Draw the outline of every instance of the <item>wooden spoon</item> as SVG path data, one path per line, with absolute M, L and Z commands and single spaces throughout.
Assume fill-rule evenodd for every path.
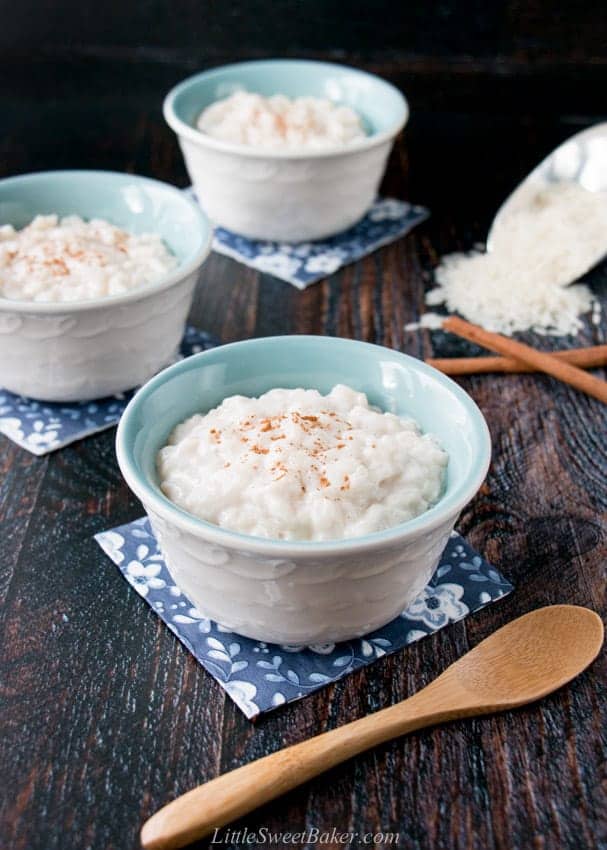
M 421 728 L 459 718 L 486 714 L 517 707 L 542 698 L 574 678 L 596 658 L 603 641 L 603 625 L 597 613 L 585 608 L 569 605 L 555 605 L 533 611 L 500 628 L 444 671 L 439 677 L 413 696 L 395 705 L 238 768 L 190 791 L 162 808 L 144 824 L 141 834 L 142 847 L 148 850 L 165 850 L 182 847 L 242 816 L 353 756 L 376 745 Z

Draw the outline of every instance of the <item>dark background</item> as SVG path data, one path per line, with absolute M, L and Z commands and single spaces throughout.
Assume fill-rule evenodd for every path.
M 125 485 L 116 464 L 112 429 L 38 459 L 0 436 L 0 848 L 10 850 L 135 850 L 140 823 L 171 797 L 246 762 L 409 696 L 497 627 L 532 608 L 561 601 L 590 606 L 606 616 L 607 407 L 545 377 L 483 375 L 461 380 L 488 418 L 495 448 L 487 481 L 459 519 L 458 530 L 516 585 L 509 598 L 252 725 L 124 581 L 93 541 L 93 534 L 141 516 L 141 506 Z M 432 217 L 414 232 L 302 292 L 214 253 L 204 264 L 193 308 L 193 322 L 224 341 L 280 333 L 330 334 L 376 342 L 422 357 L 447 354 L 445 335 L 403 331 L 421 313 L 434 266 L 442 254 L 484 239 L 494 210 L 519 180 L 550 150 L 576 131 L 607 117 L 607 15 L 604 4 L 538 0 L 530 2 L 293 2 L 160 2 L 0 0 L 0 177 L 43 169 L 89 167 L 133 171 L 185 186 L 187 178 L 175 139 L 161 117 L 162 98 L 173 84 L 196 70 L 240 59 L 279 55 L 331 59 L 375 71 L 400 86 L 410 100 L 411 118 L 391 157 L 384 191 L 430 206 Z M 422 732 L 360 756 L 245 819 L 238 826 L 400 831 L 399 850 L 607 850 L 607 676 L 604 656 L 570 687 L 525 710 Z M 602 322 L 563 344 L 591 345 L 606 341 L 605 313 Z M 536 345 L 555 346 L 554 340 L 534 338 Z
M 412 108 L 407 151 L 414 164 L 419 150 L 432 169 L 410 169 L 410 191 L 435 209 L 452 205 L 451 193 L 457 192 L 464 209 L 471 203 L 483 218 L 509 190 L 512 170 L 501 161 L 505 155 L 520 161 L 520 173 L 560 139 L 605 115 L 607 19 L 602 3 L 543 0 L 493 3 L 480 0 L 395 2 L 266 0 L 205 2 L 201 0 L 122 2 L 3 0 L 0 4 L 0 151 L 5 173 L 60 167 L 118 168 L 165 177 L 177 173 L 182 184 L 187 180 L 174 144 L 175 159 L 170 162 L 150 159 L 161 137 L 172 138 L 160 115 L 162 97 L 173 84 L 193 71 L 229 61 L 268 56 L 291 56 L 333 59 L 366 68 L 394 81 L 407 94 Z M 474 138 L 474 156 L 468 161 L 465 147 Z M 507 135 L 510 149 L 505 152 L 498 142 Z M 476 197 L 469 194 L 472 179 L 480 191 Z M 142 115 L 158 118 L 152 128 Z

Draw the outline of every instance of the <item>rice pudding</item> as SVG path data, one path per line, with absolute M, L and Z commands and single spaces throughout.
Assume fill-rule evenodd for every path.
M 159 235 L 147 233 L 135 235 L 121 229 L 102 219 L 84 220 L 76 215 L 59 219 L 59 215 L 37 215 L 30 224 L 18 231 L 10 225 L 0 226 L 0 296 L 12 300 L 43 302 L 75 302 L 123 294 L 155 282 L 177 266 L 177 259 L 167 248 Z
M 360 536 L 398 525 L 423 513 L 437 501 L 442 493 L 448 457 L 432 435 L 422 434 L 416 422 L 372 409 L 364 394 L 339 384 L 325 397 L 315 390 L 274 389 L 256 398 L 232 395 L 206 414 L 196 414 L 177 426 L 156 458 L 161 489 L 172 502 L 197 517 L 229 530 L 277 540 L 335 540 Z
M 200 115 L 197 122 L 197 128 L 212 137 L 227 142 L 266 149 L 311 150 L 347 145 L 366 136 L 360 117 L 351 107 L 337 104 L 325 98 L 303 97 L 292 99 L 282 95 L 267 97 L 244 91 L 239 91 L 208 106 Z

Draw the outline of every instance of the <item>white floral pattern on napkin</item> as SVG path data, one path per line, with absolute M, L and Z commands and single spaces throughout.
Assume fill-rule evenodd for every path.
M 95 538 L 129 583 L 145 600 L 194 656 L 219 683 L 249 719 L 306 695 L 389 653 L 394 652 L 464 617 L 505 596 L 513 589 L 511 584 L 457 534 L 452 535 L 435 572 L 427 587 L 400 617 L 364 638 L 337 644 L 318 644 L 307 647 L 295 645 L 274 645 L 252 640 L 230 632 L 202 615 L 173 582 L 167 569 L 148 520 L 144 518 L 99 534 Z
M 212 250 L 230 257 L 262 272 L 271 274 L 293 285 L 301 290 L 343 267 L 404 236 L 417 225 L 428 218 L 430 213 L 426 208 L 390 198 L 378 198 L 370 210 L 357 224 L 345 231 L 327 239 L 312 242 L 288 243 L 254 240 L 239 235 L 220 227 L 215 228 Z M 184 190 L 196 197 L 191 189 Z

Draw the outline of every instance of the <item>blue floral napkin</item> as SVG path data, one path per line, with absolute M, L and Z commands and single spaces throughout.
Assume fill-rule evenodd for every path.
M 286 703 L 294 701 L 376 660 L 463 618 L 508 594 L 514 587 L 455 532 L 449 541 L 434 575 L 421 595 L 396 619 L 382 628 L 362 638 L 343 643 L 303 646 L 266 644 L 232 633 L 203 616 L 172 581 L 150 526 L 148 518 L 144 518 L 96 535 L 95 539 L 135 590 L 139 593 L 193 655 L 219 683 L 249 719 Z
M 394 241 L 403 236 L 429 216 L 428 209 L 390 198 L 379 198 L 364 218 L 351 228 L 333 237 L 320 241 L 296 243 L 285 243 L 251 240 L 220 227 L 215 228 L 213 250 L 231 257 L 262 272 L 270 273 L 302 290 L 311 284 L 333 273 L 343 266 L 351 263 Z
M 35 401 L 0 388 L 0 432 L 35 455 L 42 455 L 63 447 L 79 439 L 115 425 L 135 390 L 94 401 L 64 404 Z M 193 327 L 187 327 L 178 356 L 185 357 L 218 344 L 207 334 Z

